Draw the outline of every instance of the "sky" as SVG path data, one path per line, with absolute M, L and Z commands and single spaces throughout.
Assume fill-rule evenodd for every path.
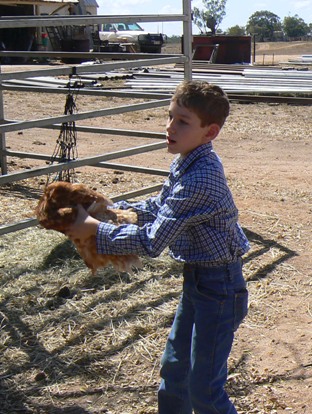
M 226 7 L 226 15 L 221 23 L 220 28 L 224 30 L 236 25 L 245 26 L 250 16 L 257 11 L 266 10 L 278 15 L 282 21 L 285 16 L 293 16 L 297 15 L 304 20 L 307 24 L 312 23 L 312 0 L 258 0 L 227 0 Z M 98 15 L 117 15 L 174 14 L 182 14 L 183 0 L 113 0 L 96 0 L 99 6 Z M 154 23 L 139 23 L 146 31 L 161 32 L 169 36 L 176 35 L 181 35 L 183 31 L 182 26 L 182 22 L 158 22 Z M 203 9 L 201 0 L 192 0 L 192 8 L 197 7 Z M 193 34 L 198 33 L 198 29 L 193 24 Z

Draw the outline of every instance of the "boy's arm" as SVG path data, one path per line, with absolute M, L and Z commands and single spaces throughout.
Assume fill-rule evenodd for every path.
M 198 223 L 205 221 L 210 217 L 213 211 L 213 204 L 209 201 L 209 197 L 201 184 L 188 186 L 181 185 L 176 187 L 174 193 L 167 197 L 163 204 L 160 207 L 154 221 L 151 221 L 141 226 L 133 224 L 125 224 L 118 227 L 107 223 L 100 223 L 96 232 L 98 253 L 105 254 L 136 254 L 140 256 L 146 256 L 155 257 L 159 256 L 166 247 L 170 246 L 189 225 L 194 226 Z
M 210 199 L 208 188 L 201 182 L 195 183 L 191 182 L 176 186 L 175 191 L 169 196 L 166 199 L 159 209 L 157 216 L 154 221 L 146 223 L 142 226 L 134 224 L 125 224 L 118 226 L 112 224 L 100 222 L 90 217 L 86 211 L 81 207 L 79 209 L 79 214 L 75 223 L 71 227 L 69 234 L 70 237 L 88 237 L 91 235 L 96 235 L 97 241 L 97 249 L 99 254 L 136 254 L 140 256 L 146 256 L 155 257 L 159 256 L 166 247 L 173 245 L 182 232 L 187 228 L 195 227 L 204 222 L 208 222 L 212 216 L 216 218 L 219 214 L 216 210 L 216 200 Z M 217 208 L 221 208 L 220 214 L 224 216 L 223 208 L 224 210 L 223 201 L 227 204 L 227 200 L 219 194 L 217 198 L 221 199 L 221 203 Z M 228 214 L 236 218 L 236 210 L 233 205 L 233 211 L 229 211 Z M 186 233 L 184 237 L 188 237 Z
M 91 236 L 96 235 L 98 229 L 100 223 L 102 227 L 106 225 L 112 229 L 116 228 L 118 226 L 101 222 L 88 214 L 88 213 L 81 205 L 77 205 L 78 213 L 75 222 L 71 225 L 66 233 L 66 235 L 72 239 L 86 239 Z M 125 201 L 122 201 L 114 204 L 111 208 L 119 208 L 123 206 L 134 209 L 138 216 L 138 226 L 143 226 L 144 224 L 152 222 L 156 219 L 158 207 L 156 207 L 156 200 L 151 200 L 157 198 L 155 197 L 152 198 L 141 202 L 131 204 Z M 149 206 L 154 206 L 155 214 L 149 211 Z
M 156 219 L 159 208 L 159 196 L 155 197 L 150 197 L 149 199 L 133 203 L 128 202 L 123 200 L 113 204 L 112 208 L 118 208 L 126 210 L 131 208 L 137 213 L 138 217 L 138 226 L 143 226 L 144 224 L 152 222 Z M 97 231 L 100 221 L 96 219 L 89 215 L 87 211 L 80 205 L 78 205 L 78 212 L 76 220 L 70 227 L 66 234 L 69 237 L 73 239 L 85 239 L 93 235 L 96 235 Z M 111 225 L 112 229 L 116 227 L 115 225 Z M 101 223 L 102 227 L 107 223 Z
M 85 239 L 96 234 L 97 240 L 97 247 L 98 253 L 105 254 L 137 254 L 143 256 L 157 257 L 178 235 L 187 222 L 183 217 L 182 210 L 185 203 L 184 196 L 180 203 L 176 203 L 180 207 L 177 209 L 182 211 L 173 211 L 165 205 L 161 208 L 159 213 L 154 220 L 146 223 L 142 226 L 133 224 L 126 224 L 118 226 L 104 222 L 100 222 L 89 215 L 87 211 L 80 205 L 78 207 L 78 214 L 76 220 L 70 227 L 66 235 L 74 240 L 77 239 Z
M 166 196 L 167 188 L 166 187 L 166 182 L 160 194 L 141 201 L 130 203 L 124 200 L 115 203 L 111 208 L 128 209 L 133 209 L 137 213 L 138 219 L 138 226 L 142 226 L 147 223 L 152 222 L 156 219 L 161 203 L 162 198 Z

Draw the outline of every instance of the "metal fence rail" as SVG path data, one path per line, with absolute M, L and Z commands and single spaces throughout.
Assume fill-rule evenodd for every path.
M 38 27 L 43 27 L 50 26 L 59 27 L 71 25 L 82 26 L 106 23 L 116 23 L 120 22 L 121 16 L 119 15 L 66 15 L 58 15 L 54 14 L 53 16 L 2 16 L 0 19 L 0 28 L 7 28 Z M 189 22 L 189 17 L 187 11 L 189 7 L 188 1 L 183 1 L 183 14 L 171 14 L 167 15 L 161 14 L 151 15 L 147 14 L 139 15 L 122 15 L 122 21 L 126 23 L 131 22 L 155 22 L 176 21 Z
M 168 105 L 171 99 L 163 99 L 161 100 L 155 100 L 147 102 L 104 109 L 96 110 L 69 115 L 64 115 L 60 116 L 27 121 L 23 121 L 4 123 L 0 124 L 0 134 L 2 133 L 23 130 L 33 128 L 38 128 L 47 126 L 56 123 L 62 123 L 75 121 L 79 120 L 95 118 L 99 117 L 119 114 L 141 110 L 149 109 Z
M 160 142 L 141 146 L 128 149 L 110 153 L 107 153 L 91 157 L 77 159 L 66 162 L 51 165 L 42 167 L 35 168 L 26 171 L 8 174 L 0 176 L 0 185 L 2 185 L 14 182 L 25 179 L 58 172 L 69 169 L 72 169 L 84 166 L 90 166 L 95 165 L 100 162 L 105 161 L 112 160 L 157 150 L 164 148 L 167 144 L 163 141 Z M 156 175 L 156 170 L 154 170 Z

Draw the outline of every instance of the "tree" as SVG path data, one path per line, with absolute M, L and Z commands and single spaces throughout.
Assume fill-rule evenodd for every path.
M 251 15 L 247 23 L 246 29 L 248 33 L 252 34 L 256 34 L 259 41 L 263 41 L 267 40 L 270 41 L 274 40 L 274 32 L 282 30 L 282 24 L 281 26 L 280 18 L 275 14 L 269 11 L 258 11 Z
M 283 28 L 286 36 L 290 38 L 299 38 L 303 36 L 306 36 L 309 32 L 309 28 L 308 24 L 306 24 L 302 18 L 300 18 L 297 14 L 294 16 L 288 16 L 284 18 L 283 23 Z
M 193 17 L 195 25 L 198 27 L 201 33 L 207 32 L 207 29 L 210 29 L 212 35 L 215 35 L 217 30 L 225 15 L 226 15 L 225 8 L 227 0 L 203 0 L 203 4 L 206 10 L 201 10 L 195 6 L 193 9 Z
M 226 30 L 226 34 L 227 34 L 231 36 L 242 36 L 246 34 L 246 31 L 244 26 L 243 26 L 236 25 L 231 27 Z

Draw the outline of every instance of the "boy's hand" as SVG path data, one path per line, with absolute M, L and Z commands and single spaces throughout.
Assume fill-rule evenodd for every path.
M 88 212 L 80 205 L 78 205 L 78 214 L 76 219 L 74 223 L 69 226 L 68 231 L 66 231 L 66 235 L 73 240 L 78 239 L 86 239 L 91 236 L 96 235 L 98 225 L 99 225 L 100 221 L 99 221 L 88 214 Z

